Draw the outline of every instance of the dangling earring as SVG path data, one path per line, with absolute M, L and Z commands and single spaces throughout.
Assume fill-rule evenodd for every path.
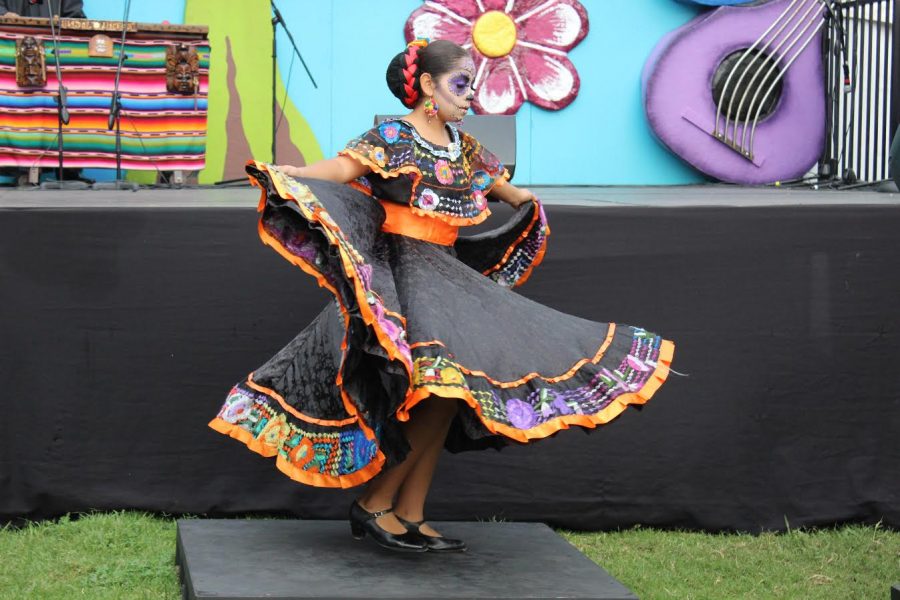
M 430 122 L 433 118 L 437 116 L 438 112 L 438 105 L 433 101 L 431 97 L 428 97 L 424 103 L 424 111 L 428 121 Z

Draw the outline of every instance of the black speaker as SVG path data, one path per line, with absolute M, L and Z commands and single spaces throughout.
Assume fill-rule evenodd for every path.
M 890 160 L 889 167 L 890 175 L 900 191 L 900 127 L 898 127 L 893 139 L 890 150 Z
M 499 158 L 512 177 L 515 171 L 516 159 L 516 125 L 515 116 L 499 115 L 467 115 L 460 128 L 476 138 L 481 144 Z M 376 126 L 388 118 L 401 118 L 405 115 L 375 115 L 374 122 Z

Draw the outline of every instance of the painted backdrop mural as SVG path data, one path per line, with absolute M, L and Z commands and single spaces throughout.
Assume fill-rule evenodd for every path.
M 210 26 L 210 43 L 212 47 L 210 95 L 220 101 L 210 103 L 207 155 L 207 169 L 201 173 L 200 183 L 209 183 L 225 179 L 245 177 L 244 164 L 250 157 L 271 161 L 271 50 L 272 30 L 268 0 L 246 0 L 227 2 L 228 9 L 223 11 L 223 0 L 186 0 L 185 21 L 189 23 L 204 23 Z M 321 149 L 312 131 L 291 98 L 285 94 L 285 86 L 280 76 L 280 70 L 276 70 L 276 97 L 279 113 L 277 122 L 276 151 L 278 162 L 301 165 L 321 159 Z
M 198 174 L 200 183 L 213 183 L 227 179 L 245 177 L 244 164 L 250 157 L 271 160 L 271 47 L 272 35 L 269 0 L 156 0 L 151 3 L 133 2 L 130 20 L 145 22 L 165 22 L 209 25 L 210 59 L 208 127 L 206 146 L 206 168 Z M 322 150 L 311 128 L 287 92 L 279 69 L 276 73 L 276 91 L 280 120 L 276 147 L 279 162 L 302 164 L 322 158 Z M 85 0 L 85 12 L 91 19 L 122 20 L 124 3 L 95 0 Z M 156 175 L 151 172 L 132 173 L 130 178 L 150 182 Z M 103 178 L 103 174 L 95 171 L 90 176 Z
M 508 57 L 497 70 L 497 99 L 485 97 L 483 104 L 502 106 L 503 89 L 514 95 L 506 110 L 517 104 L 517 161 L 515 181 L 521 184 L 679 184 L 704 179 L 655 140 L 644 116 L 640 83 L 641 71 L 656 42 L 700 12 L 700 8 L 667 0 L 461 0 L 452 5 L 480 4 L 486 10 L 497 8 L 513 20 L 525 17 L 530 10 L 552 8 L 521 20 L 514 39 L 520 51 L 536 44 L 553 49 L 551 70 L 534 71 L 513 86 L 507 75 L 515 77 Z M 452 6 L 448 3 L 399 0 L 374 4 L 369 0 L 276 1 L 319 87 L 312 87 L 281 28 L 278 34 L 277 100 L 285 112 L 278 134 L 278 161 L 304 163 L 335 154 L 349 140 L 371 126 L 375 114 L 391 114 L 404 110 L 384 84 L 384 71 L 391 57 L 405 47 L 408 19 L 426 6 Z M 158 0 L 132 3 L 133 21 L 209 24 L 211 46 L 208 156 L 200 180 L 207 183 L 242 176 L 242 161 L 250 157 L 269 161 L 271 152 L 271 26 L 268 0 Z M 85 10 L 91 18 L 121 20 L 124 0 L 85 0 Z M 498 55 L 505 48 L 484 43 L 485 50 Z M 495 25 L 499 34 L 509 30 L 502 18 Z M 548 37 L 545 26 L 549 18 L 555 37 Z M 509 45 L 510 38 L 499 35 L 497 43 Z M 542 90 L 542 81 L 556 82 Z M 564 110 L 550 110 L 555 103 Z

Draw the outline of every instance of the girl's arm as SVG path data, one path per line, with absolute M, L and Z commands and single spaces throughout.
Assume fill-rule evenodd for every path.
M 535 198 L 534 194 L 530 191 L 524 188 L 519 188 L 508 182 L 505 182 L 499 185 L 495 185 L 488 194 L 517 208 L 521 205 Z
M 278 169 L 289 176 L 328 180 L 340 183 L 347 183 L 372 171 L 369 167 L 357 161 L 345 156 L 338 156 L 333 158 L 317 162 L 311 165 L 300 167 L 288 165 L 278 165 Z

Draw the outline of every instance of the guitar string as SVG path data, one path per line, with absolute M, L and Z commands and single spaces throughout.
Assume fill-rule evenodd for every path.
M 811 12 L 819 5 L 821 0 L 814 0 L 786 35 L 771 52 L 772 61 L 768 69 L 763 65 L 753 74 L 749 83 L 743 93 L 735 115 L 741 116 L 747 98 L 763 71 L 767 72 L 756 89 L 750 106 L 747 111 L 747 118 L 752 113 L 753 103 L 758 98 L 760 90 L 766 81 L 779 66 L 779 64 L 802 37 L 804 32 L 815 22 L 815 16 L 809 21 L 804 29 L 794 38 L 795 34 L 800 26 L 805 23 Z M 737 144 L 737 151 L 747 155 L 743 147 L 749 119 L 745 118 L 742 122 L 741 143 L 737 143 L 738 137 L 738 124 L 736 119 L 732 140 L 732 144 Z M 789 41 L 791 42 L 786 49 L 782 50 Z
M 718 103 L 714 130 L 714 134 L 718 136 L 718 127 L 723 105 L 729 84 L 740 66 L 748 56 L 753 56 L 753 52 L 760 43 L 761 43 L 786 15 L 795 4 L 806 0 L 792 0 L 792 2 L 772 24 L 742 55 L 737 62 L 732 68 L 727 77 Z M 725 116 L 725 126 L 723 130 L 721 139 L 724 141 L 727 137 L 728 125 L 733 104 L 734 97 L 732 96 L 729 101 L 729 109 Z M 736 89 L 739 86 L 747 70 L 739 78 L 735 85 Z M 791 19 L 789 19 L 776 34 L 776 38 Z
M 795 19 L 809 0 L 801 0 L 801 2 L 780 28 L 752 58 L 751 62 L 742 74 L 729 101 L 728 113 L 735 115 L 731 141 L 727 137 L 727 127 L 725 133 L 725 140 L 729 142 L 732 147 L 736 145 L 738 122 L 742 112 L 742 105 L 747 93 L 753 86 L 761 70 L 765 68 L 765 60 L 772 55 L 776 56 L 776 63 L 778 53 L 781 48 L 794 32 L 799 24 L 798 23 L 774 49 L 769 48 L 777 42 L 784 31 Z M 741 84 L 747 76 L 751 78 L 750 82 L 746 85 L 736 111 L 733 111 L 735 99 L 740 92 Z M 753 69 L 756 63 L 762 63 L 757 71 Z M 806 13 L 799 18 L 803 19 L 808 14 L 809 8 Z M 746 123 L 746 117 L 741 121 Z M 812 0 L 813 4 L 818 0 Z
M 808 37 L 802 46 L 785 66 L 784 70 L 776 77 L 760 104 L 755 115 L 749 141 L 749 152 L 752 157 L 756 130 L 759 123 L 762 108 L 765 102 L 773 91 L 778 82 L 783 78 L 787 71 L 812 42 L 824 26 L 826 21 L 822 20 L 818 24 L 813 31 Z
M 798 43 L 802 41 L 805 34 L 817 21 L 823 25 L 822 12 L 824 5 L 819 0 L 803 15 L 804 20 L 812 9 L 819 8 L 811 18 L 779 57 L 768 69 L 754 92 L 747 110 L 748 119 L 744 120 L 739 146 L 739 150 L 749 157 L 752 155 L 752 148 L 745 148 L 749 127 L 752 121 L 748 118 L 753 113 L 756 102 L 770 77 L 774 77 L 775 86 L 783 78 L 787 71 L 799 55 L 809 45 L 811 38 L 805 41 L 798 52 L 789 60 L 788 55 Z M 762 105 L 761 103 L 756 112 L 757 119 L 761 112 Z M 787 61 L 783 68 L 778 63 L 782 61 Z M 750 93 L 749 87 L 745 93 L 745 97 Z M 770 93 L 774 90 L 774 86 L 770 86 Z M 817 28 L 813 33 L 812 38 L 816 35 Z
M 791 31 L 789 35 L 793 35 L 801 23 L 805 23 L 803 28 L 769 67 L 759 82 L 759 86 L 755 88 L 749 105 L 746 112 L 747 117 L 742 123 L 742 130 L 739 144 L 737 149 L 747 157 L 752 159 L 752 145 L 747 146 L 747 135 L 753 121 L 749 117 L 754 114 L 754 106 L 757 109 L 755 115 L 757 123 L 760 117 L 765 100 L 771 93 L 786 74 L 791 65 L 809 44 L 811 40 L 806 40 L 802 45 L 798 53 L 791 58 L 789 56 L 794 47 L 803 40 L 803 36 L 816 22 L 823 23 L 822 12 L 824 5 L 822 0 L 816 0 Z M 757 108 L 756 102 L 769 79 L 774 76 L 774 80 L 767 93 Z M 739 106 L 738 112 L 740 113 L 744 102 L 752 89 L 748 87 Z M 813 9 L 817 9 L 814 14 L 810 15 Z M 786 63 L 783 67 L 778 63 Z M 737 132 L 735 127 L 735 138 Z M 810 19 L 806 21 L 808 15 Z M 816 37 L 814 32 L 812 37 Z

